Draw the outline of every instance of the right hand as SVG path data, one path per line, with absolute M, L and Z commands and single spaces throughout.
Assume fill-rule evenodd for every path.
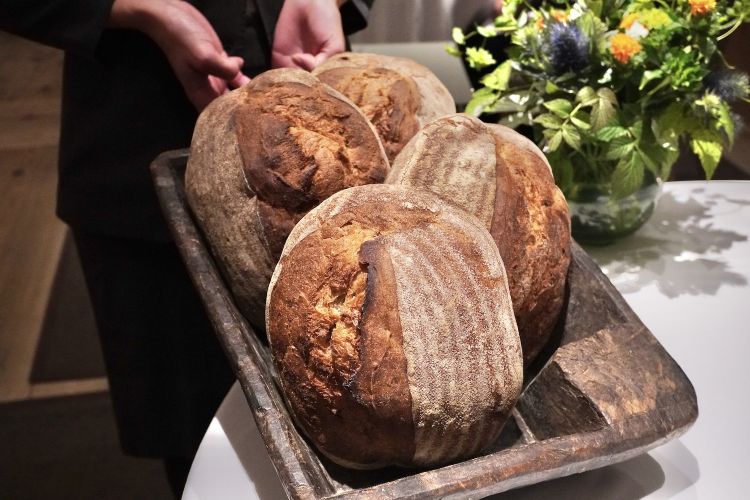
M 234 88 L 244 85 L 250 79 L 241 72 L 243 58 L 230 56 L 225 52 L 215 31 L 205 17 L 190 4 L 181 0 L 115 0 L 110 14 L 109 23 L 110 27 L 135 29 L 141 31 L 154 40 L 164 53 L 190 101 L 200 111 L 214 99 Z

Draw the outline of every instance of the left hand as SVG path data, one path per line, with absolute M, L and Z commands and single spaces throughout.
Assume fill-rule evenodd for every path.
M 276 26 L 272 50 L 272 66 L 276 68 L 281 67 L 297 67 L 310 71 L 333 55 L 345 51 L 345 40 L 339 6 L 345 0 L 285 0 Z

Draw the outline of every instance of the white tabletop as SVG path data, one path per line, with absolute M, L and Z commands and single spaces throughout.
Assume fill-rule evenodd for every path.
M 634 235 L 609 247 L 587 249 L 635 311 L 685 371 L 697 391 L 700 415 L 695 425 L 684 436 L 639 457 L 609 467 L 516 490 L 496 496 L 504 500 L 554 497 L 559 500 L 586 498 L 607 499 L 748 499 L 750 432 L 750 377 L 743 371 L 750 348 L 750 240 L 750 182 L 737 181 L 667 183 L 652 219 Z M 228 394 L 206 434 L 191 469 L 183 498 L 187 500 L 285 498 L 240 388 L 236 383 Z

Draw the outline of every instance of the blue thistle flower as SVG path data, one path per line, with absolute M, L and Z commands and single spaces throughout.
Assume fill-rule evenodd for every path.
M 737 71 L 722 69 L 724 70 L 715 71 L 706 76 L 703 81 L 705 87 L 725 101 L 731 103 L 747 96 L 750 87 L 747 74 Z
M 582 71 L 589 63 L 589 39 L 577 26 L 563 23 L 555 23 L 550 26 L 548 33 L 548 40 L 549 60 L 553 74 L 560 75 L 569 71 Z

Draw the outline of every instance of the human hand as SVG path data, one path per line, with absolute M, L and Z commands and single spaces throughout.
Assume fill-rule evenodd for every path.
M 298 67 L 309 71 L 333 55 L 345 50 L 345 40 L 339 7 L 346 0 L 285 0 L 275 30 L 272 52 L 272 67 Z
M 241 70 L 243 63 L 242 58 L 227 55 L 215 31 L 203 15 L 190 4 L 181 0 L 115 0 L 110 15 L 109 24 L 113 27 L 129 28 L 141 31 L 154 40 L 164 53 L 190 101 L 199 111 L 206 107 L 212 100 L 233 88 L 246 84 L 250 80 Z

